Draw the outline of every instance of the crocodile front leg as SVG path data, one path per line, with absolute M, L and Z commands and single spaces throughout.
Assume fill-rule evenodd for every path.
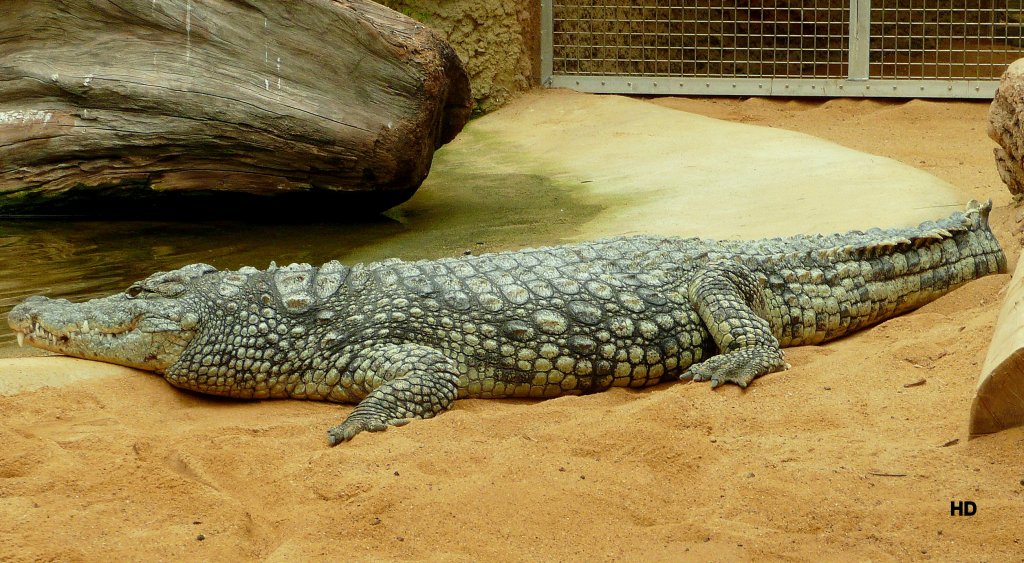
M 357 382 L 361 381 L 369 393 L 355 408 L 343 423 L 328 430 L 328 441 L 331 446 L 350 440 L 359 433 L 365 431 L 375 432 L 406 424 L 412 419 L 430 418 L 450 408 L 456 398 L 459 376 L 455 363 L 440 352 L 427 346 L 405 344 L 374 347 L 353 360 L 354 369 L 352 377 Z
M 693 366 L 679 378 L 690 378 L 694 381 L 710 381 L 713 388 L 725 382 L 733 383 L 745 388 L 756 378 L 769 373 L 789 369 L 779 342 L 772 333 L 771 326 L 762 314 L 765 309 L 764 296 L 754 275 L 747 267 L 739 263 L 725 260 L 710 263 L 694 277 L 689 286 L 689 298 L 718 346 L 721 353 Z

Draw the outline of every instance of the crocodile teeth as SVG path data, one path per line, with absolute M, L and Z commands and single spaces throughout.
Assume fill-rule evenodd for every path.
M 87 333 L 90 329 L 89 324 L 87 320 L 82 321 L 82 332 Z
M 21 332 L 18 332 L 16 336 L 17 338 L 18 346 L 23 348 L 24 344 L 24 340 L 25 334 Z

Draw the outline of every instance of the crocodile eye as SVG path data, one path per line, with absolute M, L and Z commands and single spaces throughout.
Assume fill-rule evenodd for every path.
M 142 293 L 143 289 L 139 286 L 130 286 L 124 293 L 130 298 L 136 298 Z

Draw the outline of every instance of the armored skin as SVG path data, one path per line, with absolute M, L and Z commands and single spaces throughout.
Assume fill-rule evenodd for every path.
M 333 260 L 317 268 L 306 264 L 222 272 L 202 263 L 155 274 L 118 294 L 78 304 L 32 296 L 9 313 L 9 322 L 21 341 L 59 353 L 156 371 L 176 386 L 204 393 L 250 399 L 288 398 L 324 400 L 358 404 L 345 421 L 327 432 L 332 446 L 365 431 L 378 431 L 446 411 L 458 397 L 545 397 L 601 391 L 612 386 L 642 387 L 681 378 L 746 386 L 757 377 L 788 368 L 781 347 L 826 342 L 923 305 L 975 278 L 1006 271 L 1006 259 L 987 222 L 991 204 L 969 203 L 966 210 L 918 227 L 746 241 L 629 237 L 512 252 L 415 262 L 393 259 L 347 267 Z

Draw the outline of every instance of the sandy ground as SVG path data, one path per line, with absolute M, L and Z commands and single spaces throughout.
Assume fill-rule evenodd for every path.
M 646 560 L 827 559 L 850 560 L 1018 560 L 1024 551 L 1024 468 L 1020 465 L 1024 428 L 967 441 L 965 429 L 971 398 L 1009 275 L 979 280 L 921 309 L 830 345 L 788 349 L 792 370 L 764 377 L 746 391 L 681 383 L 640 391 L 616 389 L 596 395 L 539 401 L 461 401 L 452 412 L 331 449 L 323 446 L 322 431 L 339 421 L 350 408 L 322 403 L 226 401 L 175 391 L 158 377 L 125 371 L 102 377 L 0 397 L 0 560 L 234 560 L 241 559 Z M 972 197 L 997 199 L 993 225 L 1015 265 L 1021 227 L 994 170 L 982 103 L 725 100 L 653 100 L 657 103 L 720 118 L 801 131 L 927 170 Z M 950 517 L 950 500 L 972 500 L 979 507 L 974 517 Z M 65 360 L 51 370 L 56 379 L 87 369 L 84 362 Z

